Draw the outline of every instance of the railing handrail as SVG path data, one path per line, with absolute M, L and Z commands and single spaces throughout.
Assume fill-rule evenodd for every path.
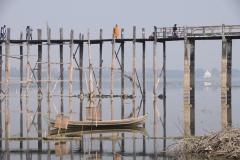
M 222 24 L 224 25 L 214 26 L 191 26 L 177 27 L 178 36 L 179 38 L 184 37 L 185 33 L 187 37 L 202 36 L 224 36 L 225 34 L 228 35 L 235 33 L 240 33 L 240 31 L 233 31 L 240 29 L 240 25 L 226 25 Z M 157 37 L 169 38 L 173 36 L 173 27 L 164 27 L 160 28 L 157 28 Z M 185 28 L 183 27 L 186 27 L 186 34 L 185 32 Z M 200 34 L 199 31 L 202 31 Z M 154 31 L 153 34 L 154 36 Z M 197 32 L 199 33 L 196 33 Z

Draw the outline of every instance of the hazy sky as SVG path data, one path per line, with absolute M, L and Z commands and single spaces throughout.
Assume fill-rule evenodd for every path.
M 59 39 L 59 28 L 63 27 L 64 33 L 64 39 L 69 39 L 70 35 L 70 30 L 74 28 L 74 36 L 77 40 L 79 33 L 83 33 L 87 39 L 87 30 L 89 27 L 91 34 L 91 38 L 95 39 L 99 38 L 99 30 L 103 28 L 103 38 L 111 38 L 114 25 L 118 24 L 120 28 L 125 28 L 125 38 L 132 38 L 133 25 L 137 27 L 137 37 L 141 37 L 141 29 L 145 28 L 147 37 L 151 34 L 154 26 L 161 27 L 171 27 L 175 23 L 179 26 L 201 26 L 222 25 L 223 23 L 227 25 L 240 25 L 240 0 L 73 0 L 69 1 L 63 0 L 42 0 L 38 1 L 32 0 L 0 0 L 0 26 L 6 24 L 7 28 L 11 28 L 11 39 L 19 39 L 21 29 L 25 33 L 26 26 L 29 25 L 34 29 L 33 34 L 33 39 L 37 39 L 37 29 L 43 29 L 43 38 L 47 38 L 46 29 L 46 20 L 52 30 L 52 39 Z M 196 41 L 196 68 L 212 69 L 214 67 L 220 69 L 221 61 L 221 41 Z M 167 42 L 167 69 L 178 69 L 183 70 L 183 64 L 184 44 L 181 40 L 180 42 Z M 233 40 L 233 68 L 240 69 L 239 61 L 240 57 L 240 40 Z M 110 66 L 111 58 L 111 46 L 109 42 L 103 43 L 103 66 Z M 132 42 L 126 42 L 125 45 L 126 70 L 131 70 L 132 52 Z M 146 48 L 147 59 L 146 62 L 146 68 L 152 68 L 153 47 L 152 42 L 148 42 Z M 92 45 L 93 63 L 94 66 L 99 65 L 98 59 L 99 49 L 99 45 Z M 157 52 L 157 68 L 162 68 L 162 44 L 159 42 Z M 141 44 L 137 44 L 137 69 L 141 68 L 142 58 Z M 59 61 L 58 45 L 51 48 L 51 55 L 52 61 Z M 68 46 L 64 46 L 64 52 L 65 60 L 69 60 L 69 52 L 70 50 Z M 88 64 L 87 55 L 87 45 L 85 45 L 84 52 L 84 60 L 86 66 Z M 19 47 L 11 47 L 11 54 L 19 54 Z M 19 67 L 18 60 L 11 60 L 11 67 Z M 32 45 L 31 50 L 31 54 L 37 54 L 37 48 Z M 43 61 L 47 61 L 46 56 L 47 49 L 44 45 Z M 30 61 L 37 61 L 34 57 Z M 23 51 L 26 53 L 26 46 Z M 115 48 L 118 49 L 119 43 Z M 118 67 L 117 60 L 116 67 Z

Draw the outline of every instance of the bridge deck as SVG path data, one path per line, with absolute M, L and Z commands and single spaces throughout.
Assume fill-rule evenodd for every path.
M 200 36 L 194 35 L 196 36 L 187 37 L 187 39 L 198 40 L 221 40 L 222 38 L 222 36 Z M 157 42 L 175 41 L 180 41 L 184 40 L 184 37 L 176 38 L 169 37 L 167 38 L 157 38 Z M 97 44 L 105 42 L 110 42 L 113 40 L 111 39 L 101 39 L 103 40 L 97 39 L 90 40 L 91 45 L 92 44 Z M 70 39 L 59 40 L 53 39 L 49 41 L 53 44 L 61 44 L 70 42 Z M 29 43 L 32 44 L 36 44 L 47 43 L 47 40 L 29 40 Z M 239 33 L 235 33 L 235 35 L 224 36 L 226 37 L 224 38 L 231 39 L 240 39 L 240 31 Z M 123 39 L 116 39 L 116 43 L 126 42 L 131 41 L 129 42 L 133 41 L 133 38 L 127 38 Z M 15 44 L 21 44 L 27 42 L 27 40 L 10 40 L 10 43 Z M 154 41 L 154 39 L 150 39 L 146 38 L 147 39 L 137 38 L 136 41 L 141 43 L 144 42 L 149 42 Z M 77 44 L 83 43 L 89 41 L 87 40 L 74 40 L 74 43 Z M 4 40 L 0 40 L 0 43 L 4 43 L 6 41 Z

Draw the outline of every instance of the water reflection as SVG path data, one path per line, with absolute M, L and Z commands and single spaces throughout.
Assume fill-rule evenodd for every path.
M 72 98 L 72 113 L 69 109 L 69 97 L 59 96 L 54 96 L 50 98 L 44 97 L 40 99 L 36 96 L 31 95 L 31 88 L 29 91 L 29 98 L 24 98 L 10 96 L 8 99 L 2 99 L 0 106 L 1 111 L 0 116 L 5 117 L 1 122 L 1 127 L 5 125 L 2 129 L 1 138 L 22 137 L 44 137 L 45 133 L 53 136 L 57 134 L 57 130 L 51 129 L 43 120 L 43 115 L 48 115 L 55 118 L 57 112 L 63 115 L 72 115 L 72 120 L 88 120 L 91 116 L 87 116 L 87 107 L 96 107 L 100 109 L 97 115 L 102 115 L 101 120 L 115 119 L 125 119 L 127 114 L 137 117 L 141 115 L 145 115 L 147 110 L 151 112 L 146 123 L 135 128 L 131 127 L 125 127 L 107 128 L 101 129 L 94 127 L 88 130 L 81 128 L 77 130 L 67 129 L 69 130 L 62 130 L 61 136 L 69 137 L 82 137 L 82 140 L 70 141 L 66 141 L 66 148 L 68 152 L 57 157 L 57 152 L 54 144 L 60 144 L 63 142 L 57 141 L 28 140 L 16 141 L 2 140 L 0 142 L 2 153 L 8 159 L 72 159 L 118 159 L 164 159 L 168 156 L 164 152 L 167 146 L 173 143 L 171 140 L 165 139 L 171 136 L 181 136 L 180 132 L 176 132 L 176 126 L 174 123 L 178 124 L 178 119 L 184 123 L 181 127 L 179 124 L 179 128 L 184 130 L 186 135 L 202 135 L 202 128 L 217 130 L 221 129 L 222 126 L 233 125 L 234 119 L 234 115 L 240 110 L 233 107 L 234 111 L 232 114 L 232 104 L 238 104 L 238 100 L 232 103 L 232 96 L 229 92 L 225 99 L 221 99 L 219 88 L 210 87 L 208 91 L 203 88 L 196 88 L 194 96 L 189 93 L 186 97 L 182 98 L 182 88 L 178 87 L 172 88 L 168 87 L 168 98 L 158 99 L 150 97 L 143 98 L 140 96 L 135 99 L 124 99 L 120 98 L 104 99 L 96 99 L 93 104 L 86 99 Z M 202 108 L 206 108 L 212 112 L 198 113 Z M 224 108 L 219 107 L 223 101 L 229 105 Z M 218 101 L 214 98 L 211 102 L 211 96 L 219 97 Z M 240 90 L 236 88 L 230 91 L 235 93 Z M 214 121 L 214 125 L 207 127 Z M 92 113 L 92 118 L 97 116 Z M 54 108 L 52 101 L 56 104 Z M 61 153 L 65 153 L 62 149 Z

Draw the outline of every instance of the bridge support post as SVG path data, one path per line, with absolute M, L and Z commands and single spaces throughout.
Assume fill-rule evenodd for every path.
M 38 85 L 38 99 L 41 99 L 42 95 L 41 79 L 42 78 L 41 74 L 42 76 L 42 44 L 39 44 L 38 47 L 38 62 L 37 60 L 38 64 L 38 83 L 37 81 Z M 36 30 L 38 31 L 38 40 L 42 40 L 42 30 L 40 29 Z M 21 56 L 20 58 L 22 58 Z
M 190 108 L 190 131 L 191 135 L 195 135 L 195 40 L 191 40 L 189 41 L 190 49 L 190 103 L 191 107 Z
M 232 40 L 226 39 L 224 38 L 222 41 L 222 52 L 221 77 L 221 100 L 222 118 L 222 127 L 224 128 L 232 124 L 232 117 L 231 98 L 231 88 L 232 64 Z
M 99 45 L 99 53 L 100 51 L 99 60 L 99 68 L 100 66 L 99 73 L 99 91 L 100 91 L 99 95 L 101 98 L 102 94 L 102 65 L 103 61 L 102 56 L 102 45 L 103 45 L 102 41 L 101 41 Z M 100 29 L 100 40 L 102 40 L 102 33 L 102 29 Z
M 124 119 L 124 93 L 125 95 L 124 88 L 124 43 L 122 40 L 121 45 L 121 96 L 122 94 L 121 103 L 121 118 Z M 125 142 L 124 138 L 123 138 L 121 142 L 121 151 L 124 152 L 125 148 Z M 121 29 L 121 39 L 124 39 L 124 29 Z M 123 134 L 122 132 L 122 137 L 124 137 L 124 132 Z
M 228 106 L 227 111 L 227 125 L 230 126 L 232 125 L 232 113 L 231 96 L 232 78 L 231 80 L 232 76 L 232 40 L 227 40 L 227 89 L 228 87 L 227 94 L 227 102 Z
M 79 71 L 80 85 L 80 99 L 83 99 L 83 83 L 82 85 L 83 81 L 82 83 L 83 75 L 83 67 L 82 69 L 83 65 L 83 49 L 84 45 L 83 47 L 83 42 L 80 43 L 79 56 L 79 67 L 80 67 Z M 80 40 L 84 40 L 84 35 L 82 34 L 80 38 L 82 39 Z
M 73 55 L 74 41 L 73 43 L 74 37 L 74 30 L 71 30 L 70 35 L 70 67 L 69 71 L 70 69 L 69 80 L 70 80 L 69 85 L 69 114 L 70 112 L 69 116 L 69 120 L 72 120 L 72 88 L 73 72 Z
M 63 84 L 64 75 L 63 60 L 63 44 L 60 44 L 59 49 L 60 51 L 59 55 L 60 53 L 60 77 L 61 81 L 60 85 L 61 89 L 60 87 L 61 95 L 61 115 L 63 115 L 64 109 L 64 97 L 63 99 L 64 93 L 64 82 Z M 63 28 L 60 28 L 60 40 L 63 40 Z
M 0 43 L 0 100 L 2 100 L 2 63 L 3 65 L 2 56 L 2 43 Z M 0 103 L 0 128 L 1 132 L 3 128 L 2 125 L 3 127 L 2 120 L 2 103 Z M 2 148 L 2 140 L 0 143 L 0 148 Z M 0 134 L 0 138 L 2 138 L 2 131 Z
M 158 27 L 154 26 L 154 37 L 153 52 L 154 50 L 153 55 L 153 71 L 154 79 L 153 90 L 153 94 L 155 98 L 156 96 L 156 81 L 157 83 L 156 74 L 156 59 L 157 45 L 157 28 Z
M 132 115 L 135 119 L 136 114 L 135 116 L 135 96 L 136 80 L 136 26 L 133 26 L 133 56 L 132 71 L 132 94 L 133 98 L 132 101 L 133 113 Z
M 146 96 L 145 93 L 146 95 L 145 86 L 145 40 L 142 44 L 142 77 L 143 83 L 142 81 L 143 85 L 143 95 L 142 96 L 144 100 Z M 145 28 L 142 28 L 142 39 L 145 39 Z M 145 116 L 145 112 L 144 110 L 144 114 Z
M 38 62 L 37 60 L 38 64 L 38 83 L 37 81 L 38 85 L 38 121 L 37 119 L 38 125 L 38 137 L 42 137 L 42 116 L 41 111 L 42 93 L 41 81 L 42 75 L 42 44 L 39 44 L 38 47 Z M 40 29 L 36 30 L 38 31 L 38 40 L 42 40 L 42 30 Z M 38 141 L 38 149 L 41 150 L 42 148 L 42 141 Z M 21 56 L 20 58 L 22 58 Z
M 186 40 L 185 42 L 184 61 L 184 129 L 186 134 L 189 135 L 194 135 L 195 133 L 195 41 L 193 40 Z

